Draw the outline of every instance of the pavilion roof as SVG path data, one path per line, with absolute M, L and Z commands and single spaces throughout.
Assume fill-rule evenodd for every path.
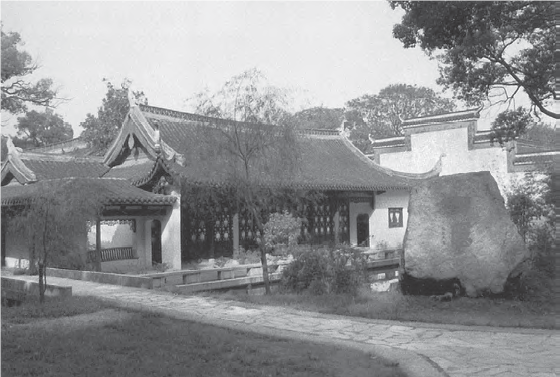
M 43 180 L 32 184 L 24 185 L 11 185 L 2 187 L 2 196 L 1 200 L 2 206 L 9 206 L 23 204 L 44 192 L 56 188 L 63 188 L 65 184 L 69 184 L 76 183 L 84 185 L 95 192 L 95 195 L 100 195 L 99 200 L 108 205 L 172 205 L 176 200 L 175 196 L 156 194 L 143 190 L 132 185 L 130 181 L 123 179 L 93 178 L 65 178 L 57 179 Z M 83 186 L 67 186 L 70 187 L 85 187 Z
M 117 170 L 117 166 L 131 154 L 134 147 L 140 145 L 146 154 L 155 160 L 159 159 L 164 162 L 165 170 L 190 182 L 205 184 L 227 184 L 232 178 L 232 167 L 231 156 L 218 149 L 227 129 L 232 126 L 250 129 L 257 125 L 202 116 L 149 106 L 139 105 L 131 108 L 128 119 L 123 126 L 121 132 L 105 156 L 105 163 L 110 166 L 116 166 L 106 176 L 133 177 L 143 169 L 147 169 L 149 163 L 134 165 Z M 301 158 L 294 170 L 284 177 L 273 177 L 262 175 L 264 183 L 278 184 L 297 188 L 327 190 L 370 191 L 397 189 L 409 189 L 418 178 L 425 178 L 424 175 L 401 174 L 382 167 L 365 156 L 339 130 L 306 130 L 300 132 L 296 138 L 297 150 Z

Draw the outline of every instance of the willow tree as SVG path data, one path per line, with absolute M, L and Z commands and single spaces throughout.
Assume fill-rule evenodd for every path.
M 250 214 L 258 230 L 256 236 L 263 269 L 263 277 L 266 292 L 270 293 L 266 255 L 267 251 L 263 239 L 263 227 L 266 220 L 267 209 L 275 199 L 280 200 L 291 192 L 295 191 L 286 190 L 292 176 L 298 170 L 301 158 L 300 146 L 295 128 L 288 110 L 290 96 L 289 91 L 269 85 L 260 70 L 252 69 L 232 78 L 216 93 L 201 92 L 190 100 L 194 105 L 194 111 L 201 115 L 231 120 L 214 126 L 202 127 L 197 134 L 206 150 L 200 152 L 201 167 L 206 163 L 208 171 L 222 170 L 226 172 L 226 181 L 220 189 L 224 196 L 233 197 L 233 205 L 238 214 L 243 210 Z M 213 196 L 212 191 L 198 188 L 198 196 L 186 195 L 186 200 L 194 201 L 193 206 L 200 202 L 207 203 L 200 196 Z M 182 187 L 189 186 L 189 182 L 184 182 Z
M 88 221 L 99 220 L 103 206 L 103 199 L 100 188 L 96 185 L 95 180 L 83 179 L 58 179 L 38 182 L 25 188 L 24 195 L 20 196 L 19 205 L 12 209 L 7 219 L 13 232 L 27 242 L 30 253 L 30 270 L 35 266 L 38 273 L 40 302 L 44 302 L 44 296 L 46 288 L 46 271 L 48 265 L 60 264 L 69 258 L 75 260 L 74 265 L 86 263 L 81 259 L 79 251 L 86 246 L 88 227 Z

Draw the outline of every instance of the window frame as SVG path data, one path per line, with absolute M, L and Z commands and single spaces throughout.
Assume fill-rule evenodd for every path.
M 389 208 L 388 209 L 388 227 L 391 228 L 402 228 L 403 226 L 403 207 L 391 207 Z M 397 215 L 398 221 L 392 221 L 392 217 L 393 213 Z

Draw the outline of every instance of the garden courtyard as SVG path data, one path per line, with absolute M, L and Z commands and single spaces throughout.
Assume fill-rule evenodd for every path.
M 558 372 L 557 361 L 559 333 L 555 330 L 450 325 L 403 321 L 376 320 L 311 312 L 311 306 L 321 307 L 320 300 L 303 305 L 304 297 L 279 305 L 283 296 L 277 296 L 276 303 L 264 306 L 222 298 L 176 295 L 166 292 L 110 285 L 51 277 L 48 283 L 73 286 L 73 300 L 60 304 L 55 300 L 41 308 L 28 304 L 2 310 L 2 374 L 8 375 L 74 375 L 82 370 L 85 375 L 127 374 L 136 375 L 175 375 L 185 373 L 192 375 L 310 375 L 357 376 L 368 375 L 393 376 L 463 376 L 512 375 L 553 376 Z M 457 309 L 472 306 L 473 302 L 462 304 L 461 299 L 446 304 Z M 515 313 L 514 303 L 503 303 L 504 314 L 509 304 L 510 313 Z M 339 300 L 340 307 L 353 307 Z M 487 310 L 481 299 L 480 312 Z M 270 304 L 276 295 L 265 297 Z M 313 345 L 301 341 L 313 340 Z M 22 279 L 32 279 L 27 276 L 18 276 Z

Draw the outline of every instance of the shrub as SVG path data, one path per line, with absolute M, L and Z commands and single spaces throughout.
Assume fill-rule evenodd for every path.
M 281 283 L 283 287 L 292 292 L 300 293 L 310 287 L 313 281 L 318 281 L 323 282 L 327 280 L 328 263 L 327 259 L 322 251 L 318 249 L 313 249 L 305 253 L 302 253 L 299 257 L 287 265 L 282 272 L 282 279 Z M 314 286 L 319 285 L 316 282 Z
M 518 298 L 524 301 L 532 301 L 545 302 L 551 300 L 552 296 L 554 273 L 554 261 L 552 229 L 550 225 L 543 221 L 535 221 L 528 231 L 527 244 L 531 257 L 528 270 L 521 275 L 516 294 Z
M 341 293 L 356 295 L 360 287 L 367 281 L 367 274 L 366 269 L 367 265 L 365 256 L 359 251 L 348 248 L 312 248 L 293 257 L 297 258 L 292 262 L 283 270 L 281 283 L 283 288 L 289 291 L 299 293 L 306 291 L 312 294 Z
M 271 251 L 274 255 L 282 255 L 286 253 L 287 247 L 296 245 L 301 232 L 302 220 L 293 216 L 289 212 L 285 211 L 282 213 L 272 213 L 263 228 L 263 238 L 266 249 Z
M 525 270 L 515 281 L 510 282 L 507 294 L 525 301 L 547 301 L 551 298 L 552 290 L 552 282 L 554 278 L 554 258 L 552 247 L 554 240 L 554 213 L 550 188 L 550 175 L 540 175 L 526 174 L 524 180 L 514 185 L 512 191 L 507 197 L 507 203 L 511 218 L 518 228 L 519 232 L 522 236 L 530 253 L 530 257 Z
M 235 253 L 235 259 L 241 264 L 248 264 L 259 263 L 261 262 L 261 258 L 260 253 L 258 250 L 247 250 L 241 247 L 240 247 L 238 251 Z

